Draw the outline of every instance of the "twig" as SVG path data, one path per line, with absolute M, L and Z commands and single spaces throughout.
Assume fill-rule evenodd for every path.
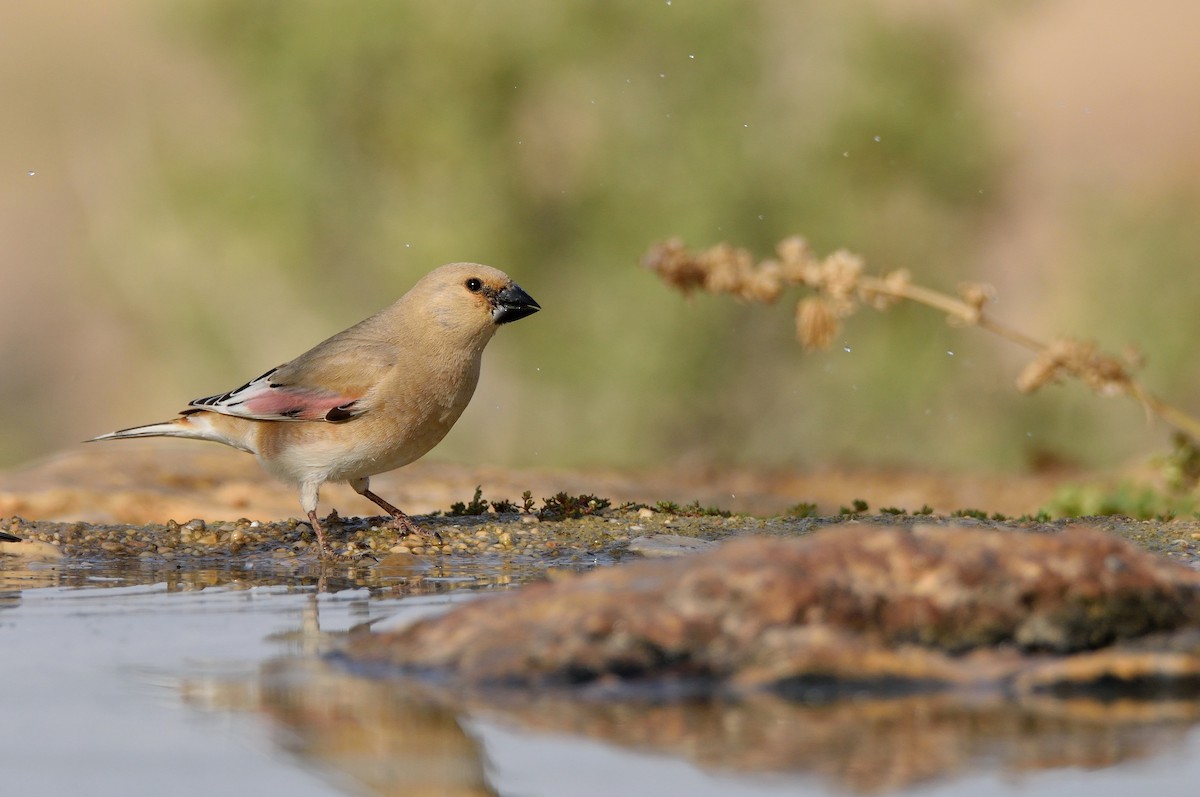
M 1058 338 L 1046 343 L 993 319 L 983 311 L 992 293 L 987 286 L 971 283 L 960 286 L 958 297 L 913 284 L 907 271 L 897 270 L 882 277 L 862 275 L 863 260 L 843 249 L 818 259 L 802 237 L 784 239 L 777 247 L 778 258 L 756 262 L 750 252 L 724 244 L 694 253 L 677 238 L 654 246 L 642 262 L 668 284 L 686 294 L 694 290 L 731 295 L 743 300 L 772 303 L 790 286 L 807 287 L 812 293 L 798 301 L 796 313 L 797 337 L 806 349 L 827 348 L 837 335 L 842 320 L 866 304 L 881 310 L 903 299 L 941 310 L 953 325 L 980 327 L 1027 349 L 1036 355 L 1017 377 L 1016 387 L 1025 394 L 1068 376 L 1078 378 L 1100 396 L 1124 394 L 1136 399 L 1149 415 L 1156 416 L 1194 441 L 1200 440 L 1200 420 L 1159 398 L 1133 377 L 1132 371 L 1141 365 L 1139 356 L 1128 356 L 1122 360 L 1098 352 L 1094 343 L 1070 338 Z

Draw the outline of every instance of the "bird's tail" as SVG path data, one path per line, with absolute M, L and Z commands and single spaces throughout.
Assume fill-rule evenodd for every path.
M 125 439 L 145 437 L 158 437 L 162 436 L 171 437 L 203 438 L 203 434 L 198 434 L 191 424 L 180 422 L 185 421 L 184 417 L 170 421 L 128 428 L 97 436 L 86 441 L 91 442 L 115 439 Z
M 204 411 L 188 410 L 173 420 L 128 428 L 101 435 L 90 439 L 84 442 L 151 437 L 177 437 L 213 441 L 248 451 L 253 451 L 245 434 L 245 424 L 236 423 L 239 419 L 234 419 Z

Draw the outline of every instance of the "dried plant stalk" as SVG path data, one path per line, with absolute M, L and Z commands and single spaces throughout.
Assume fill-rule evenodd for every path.
M 843 321 L 864 305 L 883 310 L 904 299 L 941 310 L 952 325 L 981 327 L 1035 353 L 1035 357 L 1020 373 L 1015 383 L 1019 391 L 1026 394 L 1067 377 L 1078 378 L 1099 396 L 1126 395 L 1138 400 L 1149 415 L 1157 416 L 1188 437 L 1200 442 L 1200 420 L 1158 398 L 1132 376 L 1142 362 L 1134 353 L 1120 359 L 1098 352 L 1094 343 L 1063 337 L 1046 343 L 990 318 L 984 309 L 992 294 L 989 286 L 973 283 L 960 285 L 957 297 L 913 284 L 909 272 L 899 269 L 881 277 L 863 274 L 863 258 L 841 249 L 823 258 L 817 257 L 805 239 L 795 235 L 777 244 L 776 258 L 756 262 L 750 252 L 724 244 L 694 253 L 677 238 L 655 245 L 644 257 L 642 264 L 685 295 L 697 290 L 715 294 L 729 294 L 741 300 L 773 303 L 790 287 L 802 287 L 811 290 L 796 306 L 796 335 L 805 349 L 828 348 L 836 338 Z

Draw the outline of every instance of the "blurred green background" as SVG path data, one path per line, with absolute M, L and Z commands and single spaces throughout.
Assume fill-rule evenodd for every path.
M 1111 0 L 1029 3 L 704 1 L 318 2 L 313 0 L 71 3 L 10 0 L 0 10 L 0 92 L 6 119 L 0 134 L 0 397 L 4 406 L 0 465 L 16 464 L 119 427 L 168 418 L 189 399 L 231 388 L 387 304 L 436 264 L 473 259 L 503 268 L 542 303 L 545 312 L 504 330 L 490 348 L 476 401 L 435 456 L 456 461 L 541 466 L 888 464 L 1012 471 L 1054 462 L 1111 467 L 1165 447 L 1166 434 L 1130 402 L 1097 399 L 1075 384 L 1023 398 L 1011 386 L 1026 355 L 978 330 L 955 330 L 921 307 L 858 314 L 831 351 L 805 355 L 793 339 L 793 296 L 768 309 L 708 296 L 685 301 L 637 265 L 650 244 L 676 234 L 698 248 L 723 241 L 769 255 L 778 239 L 800 232 L 822 253 L 842 246 L 865 256 L 869 271 L 909 268 L 918 283 L 951 291 L 965 279 L 996 285 L 995 315 L 1037 337 L 1074 333 L 1113 349 L 1135 342 L 1150 356 L 1145 381 L 1169 401 L 1200 410 L 1200 377 L 1192 353 L 1199 326 L 1200 56 L 1192 40 L 1200 10 L 1181 0 L 1141 8 Z

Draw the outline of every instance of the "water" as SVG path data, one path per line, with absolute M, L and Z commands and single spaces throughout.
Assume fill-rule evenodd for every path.
M 310 573 L 252 572 L 218 566 L 181 571 L 169 567 L 35 566 L 0 558 L 0 716 L 5 717 L 0 762 L 5 794 L 70 795 L 213 794 L 370 795 L 747 795 L 889 793 L 908 795 L 1121 795 L 1151 789 L 1157 797 L 1191 794 L 1200 778 L 1200 741 L 1194 706 L 1160 706 L 1151 719 L 1134 711 L 1106 719 L 1059 711 L 1015 716 L 996 704 L 951 708 L 935 701 L 803 706 L 768 700 L 746 706 L 576 704 L 546 694 L 519 698 L 455 697 L 393 681 L 364 679 L 322 656 L 343 634 L 394 625 L 489 591 L 508 589 L 540 573 L 537 567 L 473 560 L 379 571 L 354 567 L 318 583 Z

